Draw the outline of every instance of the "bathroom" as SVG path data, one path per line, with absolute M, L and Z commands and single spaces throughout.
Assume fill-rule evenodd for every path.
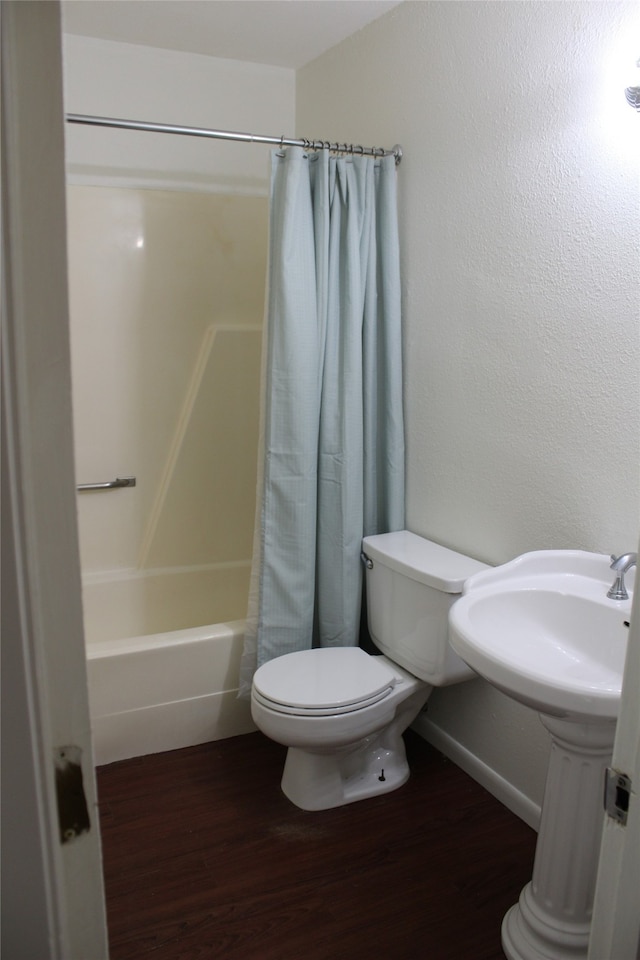
M 398 174 L 400 235 L 402 255 L 407 459 L 407 528 L 492 565 L 533 549 L 571 547 L 602 552 L 633 550 L 638 540 L 638 360 L 636 263 L 638 246 L 637 119 L 620 92 L 628 82 L 624 65 L 637 59 L 638 15 L 633 3 L 527 3 L 405 2 L 299 70 L 236 62 L 76 36 L 68 37 L 65 55 L 67 110 L 265 132 L 294 131 L 348 142 L 402 144 L 404 155 Z M 421 733 L 531 824 L 538 817 L 549 750 L 548 737 L 535 715 L 479 681 L 435 693 L 418 725 Z M 100 167 L 103 187 L 151 174 L 158 190 L 194 190 L 258 197 L 266 193 L 266 163 L 263 148 L 228 144 L 149 143 L 147 135 L 103 132 L 92 157 L 74 157 L 74 133 L 68 139 L 71 185 L 88 187 Z M 209 78 L 196 98 L 188 77 Z M 157 78 L 175 64 L 172 83 L 163 88 Z M 133 490 L 108 495 L 122 505 Z M 105 469 L 126 472 L 134 467 L 108 464 Z M 101 475 L 77 477 L 78 481 L 110 479 Z
M 629 44 L 634 13 L 628 5 L 403 3 L 298 71 L 66 34 L 65 55 L 67 108 L 69 112 L 138 118 L 256 132 L 289 131 L 362 143 L 402 144 L 404 156 L 398 170 L 399 218 L 404 277 L 403 300 L 408 529 L 482 561 L 497 564 L 528 550 L 566 546 L 609 552 L 633 549 L 637 539 L 638 372 L 637 291 L 633 266 L 638 250 L 636 117 L 618 93 L 616 68 Z M 144 199 L 155 186 L 175 203 L 209 197 L 247 205 L 264 203 L 267 147 L 73 127 L 66 132 L 71 192 L 88 184 L 129 184 L 134 170 Z M 549 754 L 549 738 L 536 715 L 479 681 L 434 692 L 416 726 L 425 737 L 468 771 L 531 825 L 537 825 Z M 203 739 L 253 730 L 233 689 L 238 639 L 229 659 L 222 726 Z M 113 510 L 103 521 L 112 532 L 132 496 L 145 496 L 141 480 L 136 490 L 79 497 L 81 551 L 84 509 Z M 258 295 L 239 307 L 223 292 L 222 321 L 249 326 L 261 323 Z M 264 231 L 259 220 L 231 244 L 244 244 L 249 269 L 235 285 L 246 290 L 248 273 L 264 276 L 259 251 L 246 238 Z M 166 274 L 172 247 L 186 248 L 189 211 L 167 228 L 170 239 L 161 268 Z M 78 480 L 105 479 L 109 470 L 139 472 L 144 466 L 87 462 Z M 135 222 L 153 244 L 153 213 L 147 200 L 147 216 Z M 163 723 L 154 712 L 154 730 L 176 732 L 174 717 Z M 250 561 L 249 526 L 240 560 Z M 238 611 L 212 621 L 241 619 Z M 554 89 L 552 110 L 544 90 Z M 140 357 L 140 338 L 131 352 Z
M 337 140 L 404 146 L 398 174 L 400 239 L 402 252 L 408 529 L 492 565 L 532 549 L 568 547 L 621 553 L 637 543 L 638 361 L 636 259 L 638 231 L 636 119 L 615 86 L 633 33 L 633 5 L 607 4 L 403 3 L 298 71 L 67 34 L 65 40 L 65 93 L 69 112 L 252 131 L 326 131 Z M 168 509 L 140 530 L 162 479 L 165 451 L 176 443 L 171 431 L 198 360 L 203 334 L 180 315 L 180 335 L 171 334 L 159 303 L 191 283 L 195 314 L 213 298 L 199 231 L 216 247 L 203 213 L 196 224 L 188 211 L 207 203 L 243 204 L 244 220 L 233 211 L 219 219 L 220 245 L 235 245 L 234 277 L 214 303 L 217 322 L 259 329 L 264 268 L 266 147 L 120 131 L 68 128 L 72 351 L 82 400 L 75 409 L 78 483 L 142 471 L 137 489 L 79 495 L 81 551 L 84 573 L 135 567 L 144 551 L 152 558 L 141 567 L 202 569 L 206 538 L 189 554 L 188 498 L 174 477 L 175 530 L 188 530 L 172 552 L 167 550 Z M 546 773 L 548 739 L 535 715 L 480 682 L 435 693 L 420 727 L 425 736 L 477 776 L 488 778 L 513 810 L 535 824 Z M 157 285 L 187 250 L 198 252 L 190 274 L 160 292 L 135 330 L 126 315 L 148 278 L 133 265 L 145 229 L 148 243 L 166 247 L 144 261 Z M 103 243 L 120 228 L 118 251 L 133 246 L 134 260 L 109 261 L 118 282 L 90 284 L 107 254 L 95 239 L 101 222 Z M 249 577 L 251 520 L 232 545 L 230 532 L 209 534 L 226 543 L 232 575 Z M 226 664 L 228 731 L 237 734 L 253 728 L 235 699 L 233 670 Z M 155 408 L 148 432 L 167 434 L 141 457 L 138 441 L 144 432 L 135 407 Z M 241 598 L 216 618 L 169 623 L 168 630 L 242 618 Z M 164 367 L 181 342 L 180 369 L 163 388 Z M 114 637 L 160 632 L 156 624 Z M 236 512 L 250 515 L 250 491 Z M 101 197 L 116 193 L 115 213 Z M 81 294 L 75 294 L 77 274 L 85 277 Z M 139 382 L 152 366 L 157 380 Z M 226 493 L 213 487 L 213 504 Z M 554 90 L 551 110 L 545 84 Z M 89 322 L 99 330 L 91 343 Z M 215 482 L 217 463 L 206 478 Z

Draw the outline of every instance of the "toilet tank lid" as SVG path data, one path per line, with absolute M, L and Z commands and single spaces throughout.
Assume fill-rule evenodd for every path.
M 447 593 L 461 593 L 465 581 L 475 573 L 488 569 L 488 565 L 421 537 L 408 531 L 404 530 L 395 532 L 371 536 L 363 538 L 363 551 L 372 561 L 380 563 L 412 579 Z

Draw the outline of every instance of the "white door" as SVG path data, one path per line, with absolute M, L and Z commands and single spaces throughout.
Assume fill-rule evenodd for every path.
M 606 815 L 601 849 L 588 960 L 636 960 L 640 953 L 640 679 L 640 586 L 634 597 L 623 686 L 621 708 L 616 731 L 612 768 L 629 777 L 632 783 L 629 796 L 627 821 L 624 825 Z M 640 578 L 636 572 L 636 583 L 640 583 Z
M 89 720 L 75 507 L 67 298 L 64 156 L 60 8 L 58 1 L 12 2 L 0 4 L 2 59 L 2 549 L 2 955 L 13 960 L 99 960 L 108 957 L 97 808 Z

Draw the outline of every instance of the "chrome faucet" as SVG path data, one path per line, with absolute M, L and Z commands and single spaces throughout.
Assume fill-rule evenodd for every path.
M 630 552 L 617 557 L 612 554 L 611 557 L 612 562 L 609 568 L 616 572 L 616 578 L 614 583 L 607 593 L 607 597 L 616 600 L 624 600 L 628 599 L 628 594 L 624 580 L 625 575 L 631 567 L 637 565 L 637 553 Z

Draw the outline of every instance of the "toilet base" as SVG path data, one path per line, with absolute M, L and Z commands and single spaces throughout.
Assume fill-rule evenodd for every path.
M 293 747 L 288 749 L 281 785 L 284 794 L 297 806 L 305 810 L 321 810 L 336 807 L 391 791 L 403 785 L 410 776 L 403 739 L 399 736 L 396 743 L 388 745 L 388 731 L 368 737 L 356 744 L 331 753 L 317 753 Z
M 284 795 L 299 808 L 310 811 L 329 809 L 388 792 L 402 786 L 410 776 L 402 734 L 416 717 L 426 702 L 433 688 L 384 658 L 379 659 L 393 668 L 395 684 L 382 699 L 360 709 L 328 716 L 309 716 L 283 713 L 264 704 L 254 693 L 252 697 L 252 716 L 257 727 L 270 738 L 288 747 L 281 785 Z

